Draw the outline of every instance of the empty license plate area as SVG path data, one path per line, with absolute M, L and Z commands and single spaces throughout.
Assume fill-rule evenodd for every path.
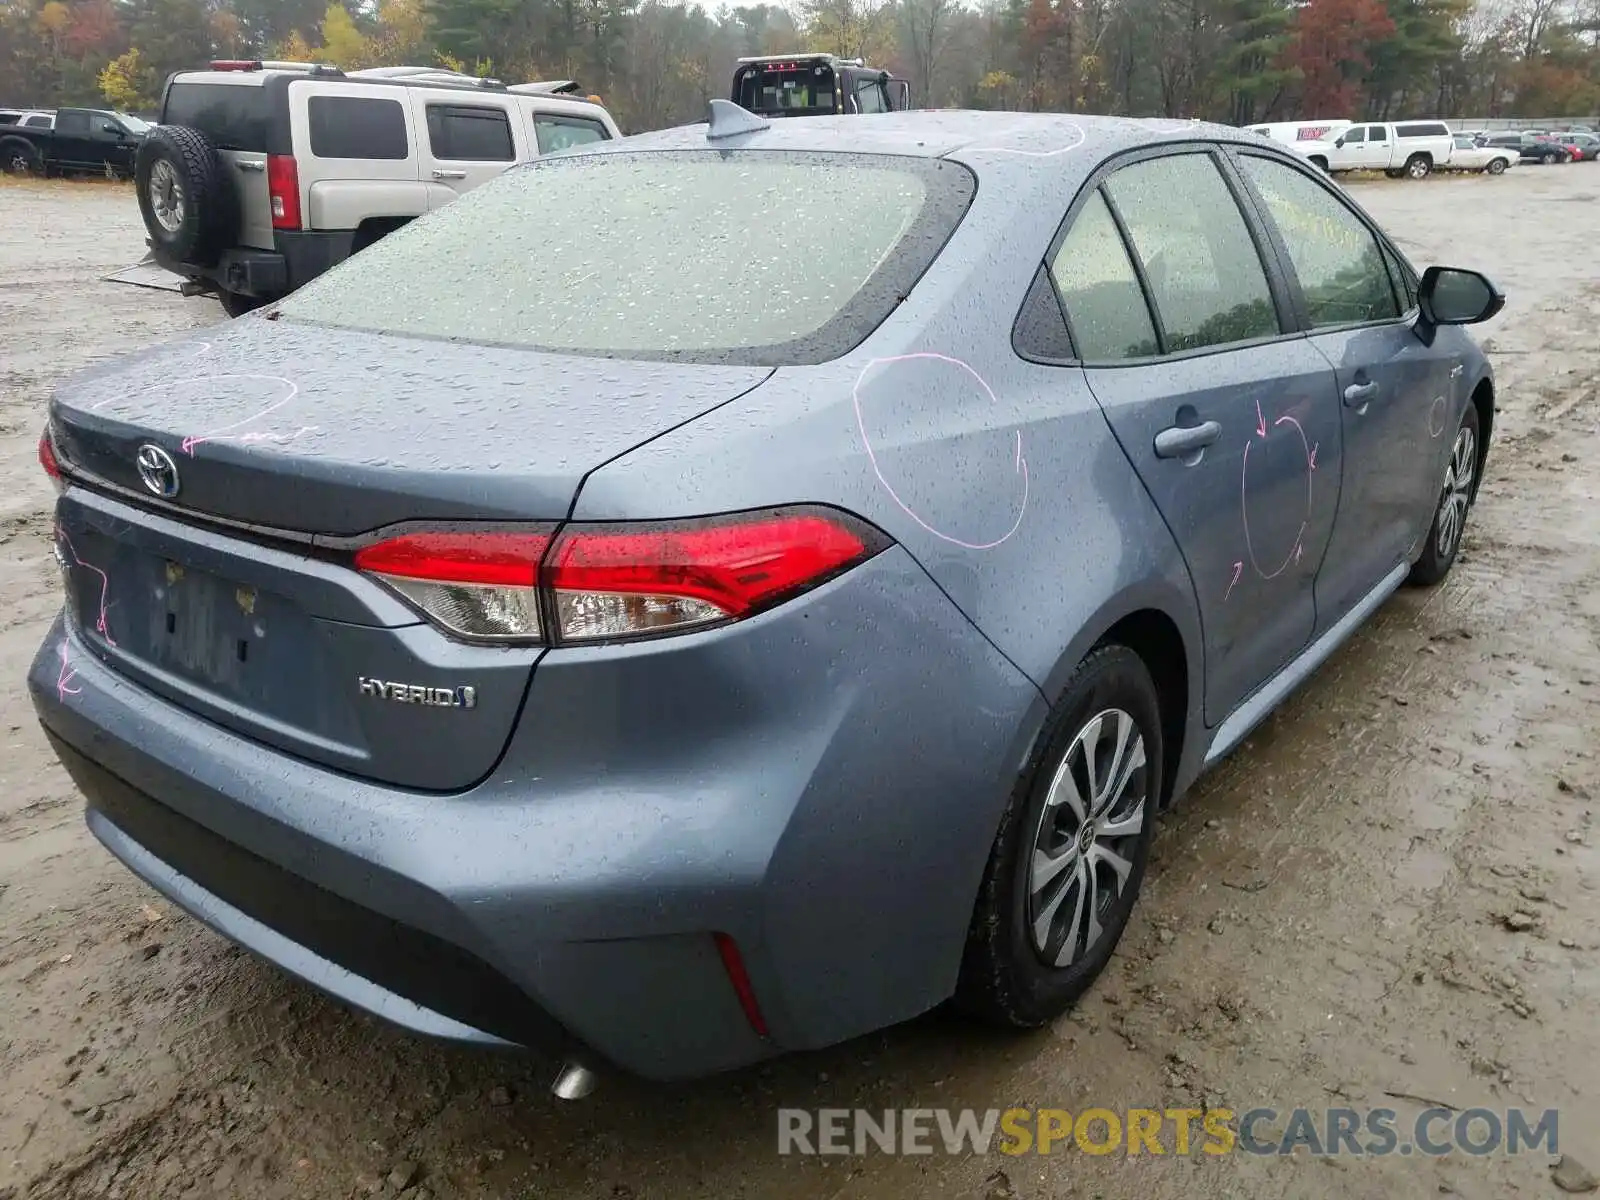
M 352 717 L 331 720 L 326 705 L 308 704 L 306 698 L 327 694 L 326 628 L 292 601 L 276 593 L 236 581 L 86 528 L 59 537 L 69 599 L 80 633 L 125 674 L 184 705 L 227 724 L 257 732 L 258 721 L 341 743 L 360 739 Z

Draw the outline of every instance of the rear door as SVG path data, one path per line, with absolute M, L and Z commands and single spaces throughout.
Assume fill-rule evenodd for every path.
M 412 115 L 407 88 L 318 80 L 295 81 L 290 87 L 290 128 L 297 159 L 306 229 L 350 231 L 369 219 L 419 216 L 428 210 L 428 188 L 419 175 L 419 126 Z
M 1366 137 L 1365 147 L 1360 156 L 1360 166 L 1370 169 L 1388 169 L 1396 164 L 1395 140 L 1391 128 L 1383 123 L 1365 126 Z
M 203 80 L 178 78 L 168 88 L 161 116 L 162 124 L 191 126 L 203 133 L 218 147 L 219 155 L 228 169 L 239 208 L 238 244 L 255 249 L 273 249 L 274 238 L 266 168 L 271 122 L 269 91 L 263 86 L 261 73 L 232 72 Z
M 1241 149 L 1238 164 L 1269 219 L 1272 234 L 1292 268 L 1290 282 L 1294 302 L 1312 331 L 1310 344 L 1336 369 L 1343 433 L 1343 478 L 1338 521 L 1316 586 L 1319 627 L 1330 626 L 1398 564 L 1408 561 L 1431 519 L 1452 437 L 1467 397 L 1456 369 L 1464 364 L 1446 349 L 1447 338 L 1427 346 L 1416 336 L 1414 284 L 1403 265 L 1359 212 L 1313 173 Z
M 91 114 L 84 110 L 72 109 L 58 112 L 54 125 L 53 152 L 49 157 L 59 164 L 80 168 L 93 160 L 95 152 L 91 138 Z
M 509 99 L 465 98 L 446 92 L 415 89 L 410 91 L 415 126 L 420 133 L 419 150 L 420 171 L 427 187 L 429 208 L 436 209 L 503 172 L 511 163 L 533 157 L 531 136 Z
M 1081 204 L 1050 265 L 1087 378 L 1113 430 L 1181 548 L 1196 590 L 1205 638 L 1205 717 L 1215 725 L 1308 643 L 1315 624 L 1314 578 L 1333 526 L 1339 482 L 1339 419 L 1332 372 L 1326 360 L 1287 327 L 1286 300 L 1272 257 L 1247 221 L 1231 181 L 1210 149 L 1202 146 L 1138 159 L 1111 171 Z

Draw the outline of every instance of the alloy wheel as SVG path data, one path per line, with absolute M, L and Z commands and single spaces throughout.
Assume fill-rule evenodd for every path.
M 1458 433 L 1445 476 L 1442 502 L 1437 523 L 1436 541 L 1438 556 L 1447 560 L 1455 550 L 1463 530 L 1471 498 L 1476 466 L 1475 432 L 1464 424 Z
M 1110 912 L 1122 899 L 1132 866 L 1132 853 L 1145 824 L 1150 793 L 1144 738 L 1133 716 L 1120 709 L 1106 709 L 1088 720 L 1070 744 L 1052 779 L 1036 829 L 1028 878 L 1028 915 L 1034 948 L 1045 962 L 1061 968 L 1085 957 L 1102 937 Z
M 167 233 L 177 233 L 181 227 L 184 217 L 184 191 L 171 162 L 161 160 L 152 167 L 147 187 L 151 208 L 157 221 Z

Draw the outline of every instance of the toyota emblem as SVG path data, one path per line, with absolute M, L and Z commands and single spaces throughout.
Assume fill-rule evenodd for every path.
M 171 499 L 177 496 L 181 485 L 177 466 L 170 454 L 159 446 L 147 443 L 139 447 L 136 458 L 136 464 L 139 477 L 149 492 L 163 499 Z

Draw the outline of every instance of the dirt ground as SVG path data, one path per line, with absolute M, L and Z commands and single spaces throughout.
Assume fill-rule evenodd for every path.
M 98 186 L 0 187 L 0 460 L 0 508 L 0 1197 L 345 1197 L 375 1194 L 446 1198 L 900 1198 L 1556 1196 L 1546 1155 L 1362 1159 L 1034 1156 L 803 1158 L 777 1155 L 777 1107 L 1265 1106 L 1558 1107 L 1562 1150 L 1599 1168 L 1600 979 L 1595 734 L 1600 703 L 1600 401 L 1599 164 L 1485 176 L 1352 186 L 1418 262 L 1486 268 L 1509 295 L 1508 309 L 1484 330 L 1498 371 L 1502 411 L 1483 491 L 1456 572 L 1435 592 L 1403 591 L 1231 760 L 1206 779 L 1160 831 L 1142 903 L 1111 968 L 1076 1013 L 1035 1036 L 999 1039 L 939 1015 L 849 1045 L 686 1087 L 609 1080 L 585 1103 L 564 1106 L 546 1095 L 554 1063 L 426 1044 L 345 1009 L 230 946 L 164 903 L 107 855 L 83 828 L 79 798 L 40 735 L 21 682 L 60 597 L 47 537 L 51 493 L 33 455 L 51 385 L 78 366 L 221 317 L 215 303 L 96 281 L 143 253 L 136 208 L 128 191 Z

